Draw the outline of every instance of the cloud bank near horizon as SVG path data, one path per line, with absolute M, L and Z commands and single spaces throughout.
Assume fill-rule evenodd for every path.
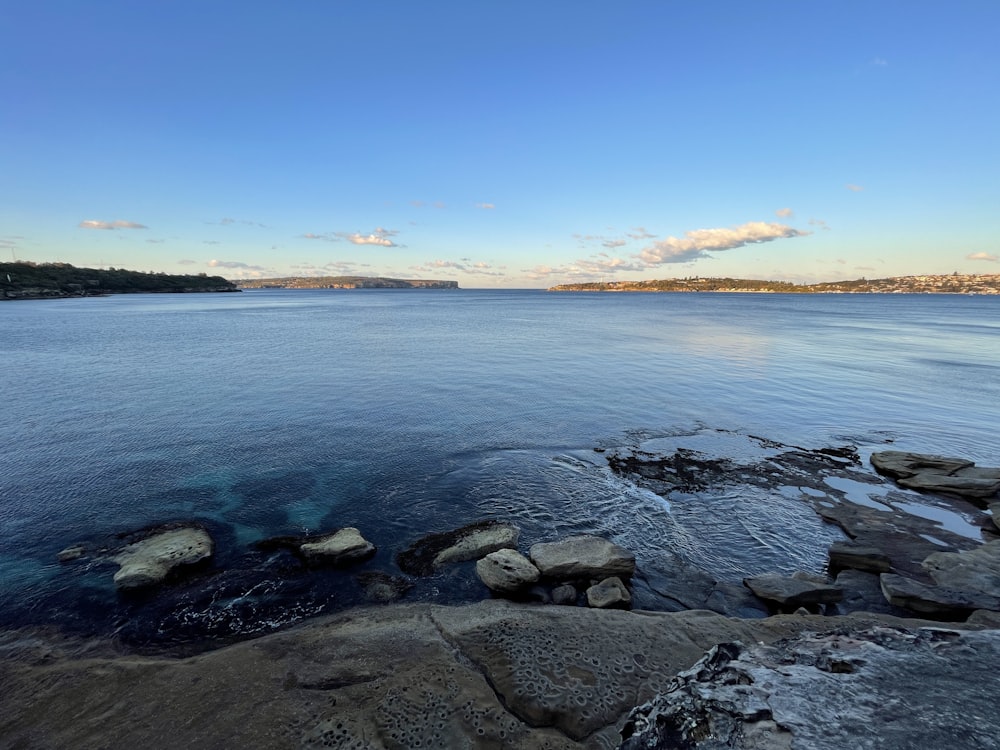
M 122 220 L 109 221 L 93 220 L 83 220 L 78 224 L 78 228 L 104 230 L 131 229 L 149 229 L 146 225 L 134 222 Z

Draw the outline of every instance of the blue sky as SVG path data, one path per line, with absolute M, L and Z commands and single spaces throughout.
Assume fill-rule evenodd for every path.
M 1000 4 L 994 0 L 832 2 L 717 0 L 678 2 L 403 2 L 308 0 L 283 4 L 254 2 L 0 0 L 0 250 L 5 258 L 219 275 L 231 278 L 350 274 L 457 280 L 462 287 L 544 287 L 573 281 L 714 276 L 810 281 L 930 273 L 1000 273 Z

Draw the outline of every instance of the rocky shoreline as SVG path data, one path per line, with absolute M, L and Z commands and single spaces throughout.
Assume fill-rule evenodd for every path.
M 356 577 L 370 602 L 397 602 L 423 577 L 465 564 L 493 598 L 459 607 L 409 602 L 356 609 L 184 659 L 136 655 L 102 640 L 80 640 L 33 631 L 10 631 L 0 639 L 0 679 L 13 689 L 0 714 L 0 735 L 15 738 L 14 747 L 125 746 L 168 735 L 178 746 L 248 744 L 270 747 L 593 747 L 828 747 L 855 745 L 862 735 L 884 747 L 920 747 L 920 721 L 907 733 L 869 714 L 877 691 L 915 711 L 931 705 L 948 712 L 952 733 L 969 741 L 956 747 L 987 747 L 973 714 L 961 715 L 962 700 L 973 707 L 989 674 L 970 654 L 1000 653 L 1000 468 L 977 467 L 965 459 L 895 451 L 873 452 L 869 462 L 890 484 L 866 471 L 854 446 L 809 450 L 755 438 L 766 448 L 758 464 L 740 464 L 682 449 L 666 454 L 631 448 L 606 453 L 611 471 L 666 498 L 730 482 L 795 493 L 847 537 L 830 544 L 826 574 L 804 571 L 748 576 L 740 584 L 717 580 L 679 557 L 638 563 L 634 552 L 594 535 L 579 535 L 533 544 L 522 552 L 517 526 L 495 518 L 422 538 L 394 556 L 402 576 L 362 570 Z M 198 523 L 177 523 L 134 532 L 113 549 L 95 550 L 75 544 L 59 553 L 66 566 L 99 559 L 119 566 L 113 578 L 122 595 L 155 597 L 204 574 L 216 543 Z M 346 576 L 377 552 L 360 530 L 350 527 L 302 537 L 281 537 L 257 542 L 257 549 Z M 816 744 L 807 720 L 828 721 L 809 694 L 827 689 L 842 697 L 838 716 L 868 716 L 862 730 L 849 718 L 825 730 L 829 745 Z M 894 484 L 929 494 L 942 508 L 923 516 L 899 510 L 911 496 L 894 496 Z M 885 502 L 829 498 L 831 479 L 849 477 Z M 919 674 L 922 670 L 942 681 L 933 698 L 916 682 L 907 690 L 887 674 Z M 977 534 L 946 528 L 949 515 L 976 519 Z M 93 724 L 84 715 L 114 718 Z M 156 703 L 155 719 L 143 713 Z

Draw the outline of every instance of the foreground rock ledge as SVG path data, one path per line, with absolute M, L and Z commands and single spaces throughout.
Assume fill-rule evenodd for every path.
M 727 642 L 768 643 L 809 631 L 858 631 L 878 625 L 916 627 L 926 623 L 872 615 L 843 617 L 778 616 L 761 620 L 730 619 L 708 612 L 652 613 L 522 605 L 497 600 L 461 607 L 408 604 L 357 610 L 183 660 L 115 654 L 91 644 L 46 640 L 29 633 L 0 633 L 0 735 L 7 746 L 58 748 L 322 747 L 353 748 L 472 747 L 529 748 L 615 748 L 630 709 L 649 700 L 714 645 Z M 972 712 L 952 718 L 956 738 L 972 721 L 989 728 L 993 723 Z M 992 694 L 974 680 L 953 687 L 957 701 L 965 693 Z M 923 715 L 907 709 L 906 720 L 895 723 L 921 730 Z M 823 729 L 831 737 L 852 730 L 831 720 Z M 916 685 L 924 687 L 939 665 L 934 660 Z M 872 731 L 888 730 L 876 713 L 871 719 Z M 986 655 L 982 663 L 996 665 L 997 657 Z
M 996 728 L 991 718 L 995 713 L 995 668 L 1000 659 L 1000 630 L 969 633 L 930 628 L 911 630 L 882 627 L 867 630 L 806 635 L 770 645 L 719 644 L 690 669 L 676 676 L 654 700 L 634 710 L 624 729 L 622 750 L 806 748 L 813 750 L 876 747 L 888 750 L 918 748 L 984 748 L 997 746 Z

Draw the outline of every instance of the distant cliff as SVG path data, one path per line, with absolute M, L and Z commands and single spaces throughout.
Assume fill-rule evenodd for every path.
M 95 296 L 129 293 L 184 293 L 207 292 L 238 292 L 236 285 L 220 276 L 194 275 L 170 275 L 162 273 L 148 273 L 111 268 L 105 269 L 78 268 L 66 263 L 50 263 L 15 262 L 0 264 L 0 300 Z
M 276 288 L 299 289 L 315 289 L 319 288 L 346 289 L 459 289 L 457 281 L 433 280 L 406 280 L 378 277 L 348 276 L 338 276 L 336 277 L 288 277 L 268 279 L 242 280 L 236 282 L 239 287 L 245 289 Z
M 779 281 L 744 279 L 695 277 L 691 278 L 641 281 L 620 281 L 568 284 L 551 287 L 549 291 L 655 292 L 729 292 L 780 293 L 862 293 L 983 294 L 993 295 L 1000 294 L 1000 274 L 956 274 L 946 275 L 922 275 L 869 280 L 863 279 L 802 285 Z

